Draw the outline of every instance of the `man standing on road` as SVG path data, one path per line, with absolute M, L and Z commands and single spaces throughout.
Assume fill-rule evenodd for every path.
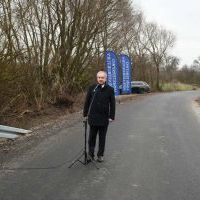
M 99 162 L 103 162 L 103 159 L 105 147 L 106 135 L 109 122 L 113 121 L 115 117 L 115 100 L 114 89 L 110 86 L 106 84 L 107 76 L 106 72 L 100 70 L 97 74 L 97 84 L 90 86 L 88 91 L 87 94 L 84 106 L 83 112 L 83 116 L 87 118 L 88 118 L 88 122 L 90 126 L 89 138 L 88 142 L 89 146 L 89 155 L 91 159 L 87 160 L 90 161 L 94 159 L 94 155 L 97 133 L 99 136 L 99 147 L 97 155 L 97 161 Z

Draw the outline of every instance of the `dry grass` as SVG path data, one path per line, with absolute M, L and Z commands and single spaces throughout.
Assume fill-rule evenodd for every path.
M 34 107 L 25 108 L 21 114 L 17 113 L 9 113 L 6 115 L 0 116 L 0 124 L 17 127 L 24 128 L 31 128 L 31 127 L 40 125 L 54 120 L 60 117 L 61 116 L 76 112 L 82 109 L 83 104 L 85 96 L 85 95 L 86 94 L 82 93 L 73 97 L 73 101 L 69 106 L 69 103 L 67 100 L 66 104 L 62 98 L 62 101 L 55 104 L 45 104 L 45 106 L 39 111 L 34 108 Z
M 161 91 L 167 92 L 174 91 L 183 91 L 196 90 L 197 88 L 191 85 L 180 83 L 165 83 L 161 85 Z

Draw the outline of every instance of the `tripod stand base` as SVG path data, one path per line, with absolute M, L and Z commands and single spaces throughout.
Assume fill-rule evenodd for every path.
M 81 164 L 86 165 L 91 162 L 97 169 L 99 169 L 95 162 L 94 161 L 87 153 L 87 141 L 86 143 L 87 139 L 87 120 L 84 120 L 83 122 L 85 129 L 84 140 L 85 138 L 84 143 L 84 148 L 82 154 L 74 161 L 70 164 L 68 168 L 71 168 L 76 162 L 80 162 Z M 85 161 L 80 160 L 83 156 L 84 160 Z M 90 162 L 88 162 L 88 157 L 90 160 Z
M 87 164 L 91 163 L 97 168 L 95 169 L 99 169 L 99 168 L 93 159 L 91 158 L 86 154 L 88 153 L 83 152 L 80 156 L 69 165 L 68 168 L 71 168 L 74 164 L 78 162 L 84 165 L 89 165 Z M 84 161 L 80 160 L 83 156 L 84 157 Z M 88 156 L 89 158 L 88 160 Z

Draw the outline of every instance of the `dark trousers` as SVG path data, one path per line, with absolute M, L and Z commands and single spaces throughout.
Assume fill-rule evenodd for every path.
M 97 133 L 99 136 L 99 147 L 98 151 L 97 156 L 103 156 L 104 154 L 105 146 L 106 136 L 108 125 L 104 126 L 90 126 L 89 138 L 88 142 L 89 146 L 89 155 L 93 157 L 94 157 L 94 154 L 96 142 Z

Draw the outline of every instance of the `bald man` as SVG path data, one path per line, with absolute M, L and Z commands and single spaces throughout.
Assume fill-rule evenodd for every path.
M 104 71 L 99 71 L 97 74 L 97 84 L 90 86 L 86 96 L 83 112 L 83 116 L 87 118 L 90 126 L 88 145 L 89 143 L 89 153 L 90 159 L 87 161 L 90 161 L 95 158 L 95 150 L 96 140 L 97 134 L 99 137 L 99 146 L 97 154 L 97 161 L 99 162 L 103 162 L 104 160 L 105 143 L 107 130 L 109 123 L 113 121 L 115 117 L 115 100 L 114 89 L 110 86 L 106 84 L 107 76 L 106 72 Z

